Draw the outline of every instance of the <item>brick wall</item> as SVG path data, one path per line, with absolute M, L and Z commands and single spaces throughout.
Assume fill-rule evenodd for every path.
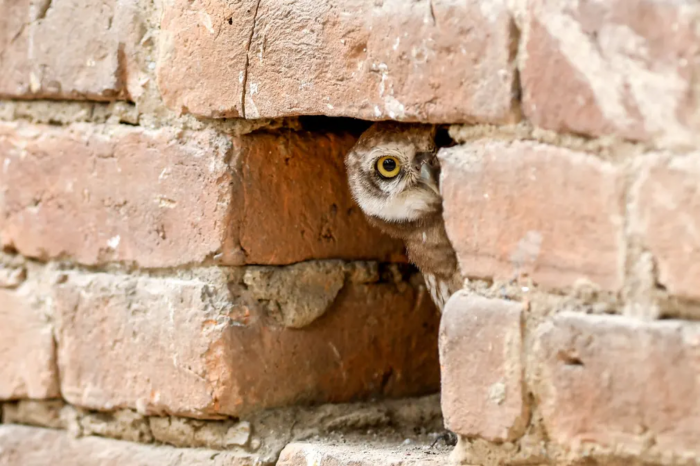
M 693 0 L 526 1 L 482 0 L 187 0 L 0 0 L 0 464 L 369 466 L 469 464 L 700 464 L 700 133 L 700 6 Z M 406 263 L 402 245 L 370 228 L 349 194 L 342 159 L 371 119 L 444 124 L 454 144 L 439 152 L 445 224 L 467 282 L 438 316 L 417 272 Z M 443 424 L 459 438 L 454 449 L 438 441 Z

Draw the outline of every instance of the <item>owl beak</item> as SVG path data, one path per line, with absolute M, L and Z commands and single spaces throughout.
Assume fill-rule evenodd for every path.
M 439 167 L 434 167 L 435 157 L 435 153 L 417 153 L 414 162 L 415 164 L 420 167 L 420 181 L 437 194 L 440 195 L 438 182 L 439 178 Z

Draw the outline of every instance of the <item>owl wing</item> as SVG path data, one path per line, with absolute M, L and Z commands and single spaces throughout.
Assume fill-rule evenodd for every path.
M 425 273 L 424 276 L 426 286 L 434 302 L 442 313 L 445 305 L 453 293 L 457 292 L 461 287 L 461 277 L 453 277 L 449 280 L 442 279 L 433 274 Z

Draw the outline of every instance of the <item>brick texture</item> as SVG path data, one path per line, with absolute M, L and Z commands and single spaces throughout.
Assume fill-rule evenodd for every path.
M 549 436 L 558 443 L 575 449 L 585 442 L 616 448 L 620 452 L 638 454 L 650 445 L 662 453 L 677 455 L 700 454 L 697 440 L 700 430 L 697 420 L 700 415 L 700 384 L 697 375 L 700 370 L 700 325 L 674 321 L 647 323 L 623 317 L 594 316 L 566 313 L 553 318 L 539 327 L 536 335 L 537 347 L 535 353 L 539 373 L 536 395 L 540 402 L 542 415 Z
M 0 70 L 0 97 L 110 100 L 128 98 L 127 74 L 132 64 L 131 53 L 144 32 L 142 22 L 139 18 L 135 0 L 95 2 L 87 0 L 3 0 L 0 4 Z
M 242 107 L 248 44 L 252 30 L 257 0 L 247 0 L 231 3 L 206 0 L 178 0 L 165 3 L 161 25 L 157 74 L 157 82 L 165 104 L 176 111 L 212 117 L 235 117 L 244 116 Z
M 672 158 L 661 156 L 647 156 L 638 165 L 638 179 L 632 190 L 630 214 L 630 232 L 640 238 L 643 245 L 653 254 L 658 272 L 658 281 L 671 293 L 685 298 L 700 299 L 700 239 L 696 233 L 700 227 L 700 165 L 696 153 L 683 157 Z
M 569 288 L 579 280 L 588 280 L 604 289 L 615 290 L 621 286 L 622 188 L 617 170 L 612 165 L 586 154 L 533 142 L 504 142 L 480 140 L 462 146 L 441 150 L 442 175 L 441 184 L 447 233 L 457 253 L 463 275 L 471 277 L 491 278 L 509 280 L 527 275 L 535 282 L 547 288 Z
M 441 402 L 446 427 L 457 434 L 470 437 L 479 437 L 498 442 L 511 440 L 521 435 L 527 423 L 527 408 L 523 396 L 523 368 L 521 362 L 521 355 L 523 348 L 521 333 L 522 305 L 518 303 L 469 295 L 467 291 L 461 291 L 451 297 L 443 313 L 440 332 L 440 355 L 442 386 Z
M 426 451 L 424 446 L 420 445 L 406 446 L 397 446 L 382 444 L 374 445 L 368 442 L 356 443 L 317 443 L 299 442 L 287 445 L 281 453 L 277 466 L 422 466 L 441 466 L 447 464 L 449 456 L 447 452 L 431 451 Z
M 484 2 L 419 1 L 408 4 L 402 1 L 344 0 L 262 0 L 241 2 L 231 6 L 209 2 L 176 2 L 167 7 L 162 24 L 161 57 L 158 70 L 160 88 L 166 102 L 171 108 L 204 116 L 244 116 L 248 118 L 275 117 L 305 114 L 437 122 L 471 121 L 504 122 L 517 118 L 513 108 L 514 62 L 514 30 L 510 16 L 503 2 L 492 0 Z
M 42 285 L 33 273 L 25 280 L 26 271 L 25 267 L 11 268 L 0 266 L 0 275 L 13 276 L 20 274 L 23 278 L 19 280 L 0 280 L 0 400 L 28 398 L 42 399 L 59 396 L 58 381 L 55 360 L 55 354 L 50 311 L 41 293 Z
M 155 465 L 174 466 L 250 466 L 257 464 L 253 456 L 240 453 L 202 449 L 180 449 L 167 446 L 154 446 L 94 437 L 75 438 L 65 432 L 54 430 L 11 425 L 0 425 L 0 466 L 52 464 L 58 466 L 150 466 Z
M 89 265 L 117 262 L 134 263 L 144 267 L 164 267 L 212 260 L 225 264 L 282 264 L 317 258 L 399 258 L 402 246 L 373 230 L 355 206 L 345 182 L 342 158 L 355 139 L 347 135 L 291 133 L 278 136 L 261 134 L 235 138 L 210 130 L 181 132 L 173 129 L 147 130 L 122 126 L 75 124 L 65 129 L 40 125 L 0 123 L 0 193 L 0 240 L 5 247 L 13 247 L 25 255 L 42 259 L 65 258 Z
M 693 1 L 664 2 L 653 0 L 616 0 L 603 3 L 592 1 L 570 3 L 553 0 L 528 1 L 522 70 L 523 108 L 525 114 L 534 124 L 548 129 L 595 135 L 615 134 L 628 138 L 642 140 L 657 138 L 671 144 L 696 142 L 700 119 L 697 99 L 688 97 L 693 93 L 693 77 L 700 68 L 697 56 L 700 49 L 700 36 L 694 25 L 700 15 L 700 7 Z
M 350 277 L 323 315 L 301 330 L 279 326 L 270 314 L 284 303 L 269 305 L 269 296 L 258 302 L 241 277 L 181 278 L 151 278 L 114 275 L 69 273 L 53 297 L 57 313 L 58 358 L 63 398 L 77 405 L 104 411 L 126 406 L 147 413 L 166 413 L 205 418 L 227 415 L 235 416 L 258 409 L 300 403 L 342 402 L 375 395 L 398 396 L 428 393 L 438 388 L 438 367 L 436 346 L 438 317 L 429 299 L 405 283 L 355 282 Z M 295 281 L 281 285 L 291 291 Z

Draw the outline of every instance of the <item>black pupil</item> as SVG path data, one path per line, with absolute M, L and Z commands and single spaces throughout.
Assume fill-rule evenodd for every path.
M 393 172 L 396 168 L 396 161 L 393 159 L 385 159 L 382 163 L 383 168 L 388 172 Z

